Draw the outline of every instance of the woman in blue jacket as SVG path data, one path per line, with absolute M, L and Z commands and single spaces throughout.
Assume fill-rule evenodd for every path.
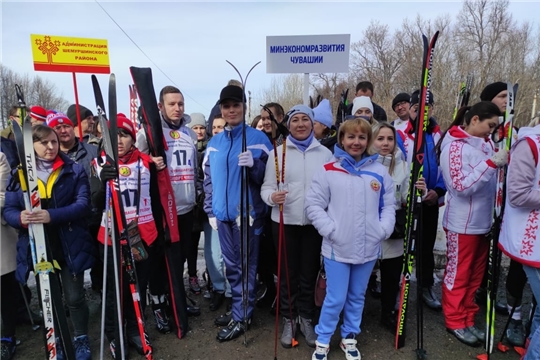
M 326 360 L 331 339 L 343 310 L 340 348 L 344 351 L 348 360 L 361 360 L 360 353 L 356 347 L 356 337 L 360 332 L 360 328 L 367 284 L 374 265 L 380 253 L 382 241 L 390 237 L 394 229 L 395 213 L 394 183 L 386 168 L 377 161 L 378 155 L 371 153 L 372 135 L 371 125 L 364 119 L 359 118 L 345 121 L 340 127 L 333 161 L 326 164 L 315 174 L 305 200 L 306 215 L 323 238 L 322 251 L 327 277 L 327 291 L 318 324 L 315 328 L 317 335 L 316 347 L 312 360 Z
M 84 294 L 84 271 L 92 267 L 95 259 L 94 247 L 86 222 L 90 212 L 90 196 L 89 181 L 83 167 L 75 163 L 66 156 L 59 152 L 59 138 L 52 128 L 42 125 L 36 125 L 32 130 L 37 172 L 42 209 L 31 212 L 25 209 L 23 194 L 19 185 L 6 192 L 4 216 L 9 225 L 19 230 L 19 239 L 17 245 L 17 267 L 16 274 L 18 282 L 25 283 L 28 274 L 33 268 L 27 228 L 33 224 L 44 224 L 50 258 L 57 261 L 61 269 L 59 273 L 62 281 L 64 298 L 69 309 L 74 333 L 74 346 L 77 360 L 88 360 L 92 358 L 89 345 L 88 332 L 89 311 Z

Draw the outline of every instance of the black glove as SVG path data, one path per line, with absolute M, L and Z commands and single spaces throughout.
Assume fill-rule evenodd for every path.
M 117 178 L 118 176 L 118 172 L 114 165 L 110 164 L 104 164 L 102 167 L 100 174 L 100 178 L 102 183 L 105 184 L 109 181 Z

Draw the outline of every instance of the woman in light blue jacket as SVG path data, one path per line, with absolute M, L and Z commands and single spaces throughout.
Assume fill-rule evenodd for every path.
M 386 168 L 377 161 L 378 154 L 371 155 L 372 132 L 371 125 L 364 119 L 354 119 L 344 122 L 340 127 L 333 161 L 327 164 L 314 175 L 311 188 L 306 197 L 306 215 L 323 238 L 322 251 L 327 277 L 327 292 L 323 305 L 319 322 L 315 329 L 317 334 L 316 349 L 311 359 L 326 360 L 331 338 L 336 328 L 341 311 L 343 311 L 340 348 L 345 352 L 348 360 L 361 359 L 360 353 L 356 347 L 356 337 L 359 333 L 367 285 L 372 269 L 380 253 L 381 242 L 389 237 L 394 230 L 395 212 L 394 183 Z

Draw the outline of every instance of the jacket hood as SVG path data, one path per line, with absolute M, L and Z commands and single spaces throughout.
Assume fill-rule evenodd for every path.
M 540 135 L 540 125 L 538 125 L 534 127 L 524 127 L 520 128 L 518 134 L 517 133 L 518 139 L 519 140 L 520 140 L 527 136 L 538 135 Z
M 483 138 L 472 136 L 465 131 L 463 129 L 461 126 L 452 126 L 447 132 L 443 140 L 441 145 L 441 149 L 443 149 L 453 141 L 463 141 L 474 147 L 482 150 L 484 146 L 490 142 L 490 138 Z

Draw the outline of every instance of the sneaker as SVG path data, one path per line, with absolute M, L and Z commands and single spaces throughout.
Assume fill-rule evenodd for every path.
M 146 355 L 143 346 L 140 335 L 136 335 L 128 336 L 128 344 L 133 347 L 134 347 L 138 354 L 141 355 Z M 148 345 L 150 349 L 150 353 L 152 353 L 153 352 L 152 347 L 149 341 L 148 336 L 146 333 L 145 336 L 146 345 Z
M 469 346 L 470 346 L 474 347 L 479 345 L 479 342 L 477 337 L 472 333 L 470 331 L 467 327 L 462 329 L 458 329 L 450 330 L 452 329 L 447 329 L 447 331 L 453 335 L 461 342 Z
M 256 298 L 256 302 L 260 301 L 261 300 L 265 297 L 266 294 L 268 289 L 267 285 L 263 282 L 259 282 L 257 288 Z
M 0 348 L 1 360 L 8 360 L 12 359 L 15 353 L 16 349 L 16 342 L 14 337 L 4 337 L 6 338 L 1 338 L 0 343 Z
M 324 345 L 318 342 L 316 342 L 316 348 L 313 354 L 312 355 L 312 360 L 327 360 L 327 355 L 329 351 L 329 345 Z
M 198 281 L 198 277 L 196 276 L 193 276 L 189 277 L 189 287 L 191 292 L 197 295 L 201 293 L 201 289 Z
M 433 291 L 432 287 L 427 287 L 422 289 L 422 297 L 425 304 L 430 308 L 434 310 L 441 310 L 442 306 L 440 302 L 436 297 Z
M 75 352 L 75 356 L 76 360 L 92 360 L 92 357 L 90 348 L 89 339 L 87 335 L 81 335 L 74 338 L 73 343 L 74 348 Z
M 281 345 L 285 348 L 292 348 L 293 346 L 293 338 L 295 337 L 296 329 L 297 324 L 295 320 L 293 320 L 283 317 L 283 330 L 280 341 L 281 341 Z
M 525 338 L 522 324 L 521 320 L 510 319 L 509 325 L 506 334 L 507 339 L 510 344 L 514 346 L 523 347 L 525 342 Z
M 345 353 L 346 359 L 349 360 L 361 360 L 361 355 L 359 351 L 356 346 L 357 342 L 358 341 L 354 338 L 354 334 L 349 334 L 346 338 L 342 338 L 342 339 L 340 343 L 340 347 Z
M 226 298 L 227 305 L 226 309 L 226 313 L 219 316 L 214 321 L 215 325 L 223 327 L 228 325 L 232 319 L 232 299 L 230 298 Z
M 217 340 L 221 342 L 232 340 L 239 337 L 240 335 L 244 334 L 245 330 L 245 327 L 242 321 L 239 321 L 231 320 L 227 326 L 218 332 L 217 336 Z
M 475 326 L 471 326 L 466 328 L 481 342 L 485 342 L 485 332 L 481 330 Z
M 310 347 L 314 348 L 316 347 L 316 343 L 317 335 L 314 330 L 311 319 L 304 318 L 300 316 L 299 315 L 298 322 L 300 326 L 300 331 L 305 338 L 306 342 L 306 344 Z

